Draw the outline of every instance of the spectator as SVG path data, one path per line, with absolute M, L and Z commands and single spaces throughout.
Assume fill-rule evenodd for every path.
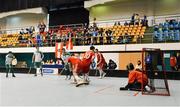
M 119 36 L 117 42 L 118 40 L 118 43 L 122 44 L 123 42 L 123 36 Z
M 45 22 L 39 22 L 38 26 L 39 30 L 39 33 L 42 34 L 44 33 L 46 26 L 44 23 Z
M 50 65 L 54 65 L 55 63 L 52 58 L 50 61 Z
M 117 26 L 118 25 L 116 21 L 114 24 L 114 26 Z
M 126 20 L 124 24 L 125 26 L 129 25 Z
M 135 23 L 136 25 L 140 25 L 140 18 L 139 14 L 135 14 Z
M 135 21 L 135 15 L 137 14 L 134 13 L 131 18 L 131 25 L 134 25 Z
M 24 35 L 25 33 L 24 29 L 21 29 L 19 33 L 20 35 Z
M 47 42 L 47 46 L 51 46 L 51 31 L 48 31 L 45 38 Z
M 19 35 L 18 40 L 19 41 L 23 40 L 22 39 L 22 35 Z
M 178 53 L 177 58 L 177 69 L 179 72 L 180 68 L 180 53 Z
M 108 64 L 108 68 L 111 69 L 116 69 L 117 65 L 112 59 L 110 59 Z
M 142 71 L 142 67 L 140 59 L 139 61 L 138 59 L 137 64 L 135 68 L 135 70 L 137 70 Z
M 56 40 L 56 34 L 57 33 L 53 32 L 51 38 L 52 44 L 50 45 L 55 46 Z
M 56 61 L 56 64 L 60 65 L 64 65 L 64 63 L 62 59 L 60 58 L 59 57 Z
M 148 22 L 147 17 L 148 16 L 144 15 L 144 18 L 141 22 L 142 26 L 144 26 L 148 27 Z
M 99 36 L 100 45 L 104 44 L 103 43 L 103 35 L 104 29 L 102 28 L 101 27 L 99 31 L 100 37 Z
M 129 43 L 129 37 L 128 33 L 125 33 L 124 37 L 123 35 L 123 43 Z
M 36 45 L 37 46 L 39 47 L 42 46 L 42 35 L 41 37 L 40 33 L 37 33 L 36 37 L 35 35 Z
M 160 26 L 156 25 L 154 27 L 154 38 L 157 42 L 158 39 L 158 35 L 159 27 Z
M 30 33 L 31 37 L 35 31 L 35 30 L 34 26 L 30 26 L 29 29 L 26 29 L 29 35 Z
M 93 21 L 93 28 L 97 28 L 96 18 L 94 18 Z
M 147 53 L 146 57 L 145 58 L 146 71 L 149 72 L 153 72 L 152 59 L 152 55 L 151 57 L 150 53 Z
M 174 40 L 179 41 L 180 39 L 180 33 L 179 31 L 180 29 L 177 21 L 174 26 L 175 31 L 174 32 L 174 36 L 175 36 Z
M 28 38 L 28 45 L 27 43 L 28 47 L 32 47 L 33 46 L 32 42 L 32 38 Z
M 97 44 L 97 38 L 98 32 L 98 28 L 97 27 L 93 29 L 92 35 L 93 39 L 92 43 L 93 45 Z
M 170 58 L 170 66 L 172 71 L 177 71 L 176 64 L 177 66 L 177 60 L 175 54 L 172 54 Z
M 118 21 L 118 25 L 121 25 L 120 22 L 121 21 Z
M 111 41 L 112 35 L 112 31 L 109 29 L 105 32 L 107 36 L 106 38 L 107 40 L 107 44 L 111 44 L 113 42 Z
M 0 34 L 3 34 L 2 29 L 0 26 Z

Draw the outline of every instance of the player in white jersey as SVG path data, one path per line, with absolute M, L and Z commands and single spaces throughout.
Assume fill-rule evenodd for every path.
M 33 55 L 32 59 L 32 63 L 34 63 L 34 68 L 36 68 L 35 76 L 37 76 L 37 72 L 40 71 L 41 72 L 41 76 L 43 76 L 42 66 L 42 62 L 44 57 L 44 55 L 40 50 L 39 52 L 39 47 L 36 47 L 36 50 Z

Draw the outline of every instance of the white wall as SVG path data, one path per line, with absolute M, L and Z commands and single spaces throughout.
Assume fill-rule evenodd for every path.
M 180 6 L 179 8 L 180 3 L 179 0 L 115 0 L 111 2 L 105 2 L 107 3 L 95 5 L 89 8 L 88 8 L 90 12 L 90 16 L 89 18 L 92 23 L 94 17 L 96 17 L 97 21 L 99 22 L 110 20 L 117 21 L 115 20 L 120 20 L 124 22 L 123 20 L 130 20 L 131 17 L 133 13 L 139 13 L 142 18 L 144 14 L 148 16 L 149 24 L 150 25 L 151 25 L 154 19 L 154 16 L 160 16 L 179 15 L 180 13 Z M 159 20 L 162 21 L 166 20 L 165 19 L 164 17 L 163 20 Z M 88 2 L 90 2 L 89 0 Z M 159 21 L 158 19 L 157 21 Z M 107 25 L 106 23 L 105 25 Z
M 1 19 L 0 20 L 4 20 L 3 21 L 4 23 L 2 24 L 5 24 L 5 29 L 9 29 L 12 30 L 18 28 L 33 26 L 37 27 L 37 26 L 40 21 L 44 21 L 46 25 L 47 21 L 47 16 L 46 14 L 42 14 L 26 13 L 22 13 L 24 14 L 19 14 L 5 17 Z M 1 25 L 1 21 L 0 22 Z
M 162 50 L 180 50 L 180 43 L 155 43 L 153 44 L 135 44 L 119 45 L 104 45 L 98 46 L 94 45 L 96 49 L 97 48 L 100 52 L 103 51 L 105 53 L 111 53 L 109 52 L 115 53 L 113 52 L 117 53 L 121 51 L 121 52 L 130 51 L 142 51 L 142 48 L 158 48 Z M 17 48 L 0 48 L 0 53 L 7 53 L 9 51 L 13 51 L 15 53 L 31 53 L 35 51 L 35 47 L 21 47 Z M 88 50 L 89 50 L 90 46 L 74 46 L 72 51 L 71 49 L 69 52 L 84 52 Z M 45 53 L 54 52 L 55 52 L 55 47 L 40 47 L 40 50 Z M 66 48 L 65 46 L 64 48 Z
M 110 58 L 111 59 L 115 61 L 118 66 L 119 64 L 119 52 L 132 51 L 142 51 L 142 48 L 160 48 L 162 50 L 180 50 L 180 43 L 158 43 L 156 44 L 136 44 L 120 45 L 107 45 L 95 46 L 99 51 L 103 51 L 103 54 L 105 58 L 106 62 L 108 62 Z M 26 47 L 28 48 L 0 48 L 0 53 L 9 53 L 7 52 L 12 51 L 14 53 L 32 53 L 36 50 L 33 46 L 33 48 Z M 68 52 L 84 52 L 88 50 L 89 50 L 89 46 L 74 46 L 74 49 Z M 40 51 L 42 51 L 44 53 L 55 52 L 55 47 L 40 47 Z M 119 65 L 118 68 L 116 69 L 119 69 Z
M 5 12 L 0 13 L 0 27 L 4 30 L 11 30 L 15 31 L 15 29 L 18 29 L 31 26 L 37 26 L 40 21 L 44 21 L 45 24 L 47 24 L 47 10 L 45 8 L 39 7 L 38 8 L 34 8 L 19 10 L 15 11 Z M 12 33 L 14 33 L 13 31 Z

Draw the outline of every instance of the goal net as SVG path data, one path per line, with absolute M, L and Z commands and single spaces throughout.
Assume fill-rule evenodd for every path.
M 159 95 L 170 96 L 170 94 L 167 80 L 166 75 L 166 71 L 164 69 L 165 67 L 163 59 L 164 59 L 163 57 L 163 53 L 160 49 L 150 48 L 143 48 L 142 51 L 142 66 L 143 72 L 145 72 L 147 74 L 148 78 L 148 85 L 146 87 L 142 87 L 142 94 L 151 95 Z

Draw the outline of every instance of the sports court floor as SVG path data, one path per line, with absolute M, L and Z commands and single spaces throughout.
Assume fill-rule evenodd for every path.
M 168 80 L 169 84 L 171 96 L 161 96 L 147 95 L 143 95 L 140 93 L 133 91 L 119 91 L 119 87 L 121 87 L 125 85 L 127 81 L 127 78 L 117 78 L 107 77 L 103 79 L 98 79 L 98 77 L 90 77 L 91 82 L 90 85 L 85 86 L 77 87 L 69 83 L 73 80 L 65 80 L 65 76 L 51 75 L 47 75 L 35 77 L 31 74 L 16 74 L 17 78 L 13 78 L 9 74 L 9 78 L 5 78 L 5 74 L 1 72 L 0 77 L 0 106 L 180 106 L 180 81 Z

